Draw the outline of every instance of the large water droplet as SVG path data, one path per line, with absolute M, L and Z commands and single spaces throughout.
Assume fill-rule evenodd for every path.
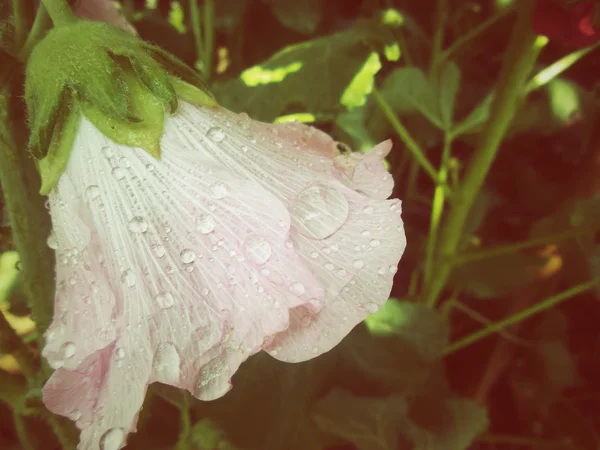
M 310 187 L 300 192 L 292 202 L 292 224 L 303 234 L 310 238 L 323 239 L 331 235 L 341 227 L 348 217 L 349 207 L 346 197 L 339 190 L 323 185 Z
M 179 354 L 173 343 L 166 343 L 160 344 L 154 355 L 153 366 L 155 372 L 157 376 L 158 381 L 168 384 L 176 384 L 179 382 L 180 374 L 180 363 L 181 363 Z
M 227 364 L 221 357 L 218 357 L 213 359 L 207 363 L 201 368 L 199 373 L 198 378 L 197 386 L 198 390 L 202 390 L 206 386 L 214 380 L 226 374 Z
M 216 143 L 222 142 L 225 138 L 225 134 L 223 130 L 219 127 L 212 127 L 207 131 L 206 136 L 214 142 L 218 142 Z
M 171 308 L 174 304 L 174 299 L 173 295 L 169 292 L 161 292 L 154 298 L 161 309 L 167 309 Z
M 195 219 L 196 229 L 202 234 L 208 234 L 212 232 L 216 228 L 216 223 L 214 219 L 211 215 L 206 214 L 198 217 Z
M 102 436 L 100 440 L 100 450 L 118 450 L 122 447 L 125 434 L 122 428 L 111 428 L 105 432 Z
M 129 230 L 134 233 L 142 233 L 146 232 L 148 228 L 148 224 L 144 218 L 140 216 L 134 216 L 130 221 L 128 227 Z
M 76 344 L 72 342 L 65 342 L 61 347 L 60 349 L 63 356 L 67 359 L 73 357 L 76 352 Z
M 267 240 L 261 236 L 251 236 L 244 242 L 244 248 L 246 255 L 248 259 L 256 264 L 261 265 L 266 263 L 270 259 L 272 252 L 271 246 Z
M 100 196 L 101 192 L 99 186 L 95 185 L 91 185 L 87 187 L 85 194 L 89 201 L 90 200 L 94 200 L 98 198 Z
M 133 287 L 136 283 L 136 278 L 135 274 L 131 269 L 127 269 L 122 273 L 121 278 L 122 283 L 126 285 L 128 287 Z
M 72 421 L 76 421 L 79 420 L 80 417 L 81 419 L 82 413 L 77 409 L 74 410 L 70 412 L 72 413 L 69 413 L 69 417 Z
M 180 254 L 181 261 L 186 264 L 192 263 L 195 260 L 196 256 L 195 252 L 189 249 L 184 249 Z
M 120 167 L 116 167 L 112 169 L 111 173 L 114 178 L 119 181 L 125 178 L 126 174 L 125 170 Z
M 58 247 L 58 242 L 56 237 L 53 233 L 48 237 L 47 242 L 48 247 L 54 250 L 56 250 Z
M 212 198 L 219 200 L 224 198 L 228 195 L 229 191 L 226 185 L 220 182 L 216 182 L 209 187 L 209 192 Z
M 301 295 L 305 292 L 305 288 L 303 284 L 299 282 L 295 282 L 290 285 L 290 291 L 296 295 Z

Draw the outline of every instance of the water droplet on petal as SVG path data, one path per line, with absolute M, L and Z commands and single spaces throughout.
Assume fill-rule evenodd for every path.
M 214 219 L 211 215 L 202 215 L 196 218 L 195 222 L 197 230 L 202 234 L 208 234 L 215 230 L 216 224 Z
M 373 247 L 378 247 L 380 245 L 380 241 L 377 239 L 372 239 L 370 242 L 370 246 Z
M 58 244 L 56 236 L 53 233 L 48 237 L 47 242 L 48 247 L 55 250 L 58 248 Z
M 76 421 L 80 419 L 78 418 L 81 418 L 82 414 L 77 408 L 70 413 L 69 412 L 69 417 L 72 421 Z
M 181 261 L 186 264 L 192 263 L 195 260 L 196 256 L 195 252 L 189 249 L 184 249 L 180 254 Z
M 398 269 L 398 267 L 393 265 L 390 265 L 389 268 L 389 272 L 393 274 L 397 273 Z
M 129 168 L 131 165 L 129 161 L 126 157 L 122 157 L 119 159 L 119 163 L 122 167 L 126 168 Z
M 156 257 L 161 258 L 165 256 L 166 252 L 166 251 L 165 247 L 159 244 L 154 244 L 152 247 L 153 253 L 154 253 Z
M 329 262 L 326 262 L 324 266 L 327 270 L 332 271 L 336 268 L 335 267 L 334 264 L 333 264 Z
M 158 294 L 155 298 L 156 301 L 158 305 L 161 309 L 168 309 L 170 308 L 175 304 L 173 295 L 169 292 L 163 292 Z
M 360 259 L 357 259 L 353 261 L 353 267 L 357 269 L 359 269 L 363 267 L 364 266 L 364 262 Z
M 106 431 L 102 436 L 100 440 L 100 450 L 118 450 L 122 448 L 124 438 L 125 434 L 122 428 L 113 428 Z
M 369 304 L 365 305 L 366 310 L 371 314 L 373 314 L 377 312 L 379 308 L 379 306 L 375 303 L 367 303 Z
M 120 167 L 116 167 L 112 169 L 111 173 L 114 178 L 119 181 L 125 178 L 126 174 L 126 172 Z
M 208 295 L 209 291 L 206 287 L 201 288 L 201 291 L 200 291 L 203 296 L 204 296 Z
M 127 287 L 131 287 L 135 286 L 136 282 L 136 278 L 135 274 L 131 269 L 127 269 L 122 273 L 121 278 L 122 283 L 124 283 Z
M 98 198 L 99 197 L 101 192 L 99 186 L 95 185 L 91 185 L 87 187 L 85 194 L 89 201 L 90 200 L 94 200 Z
M 348 217 L 349 207 L 346 197 L 339 190 L 323 185 L 310 187 L 300 192 L 292 202 L 291 208 L 292 214 L 292 224 L 303 234 L 310 238 L 323 239 L 331 235 L 343 225 Z
M 220 182 L 216 182 L 209 187 L 209 192 L 212 198 L 219 200 L 224 198 L 228 195 L 229 191 L 226 185 Z
M 251 124 L 251 120 L 248 114 L 244 112 L 243 112 L 238 115 L 240 127 L 246 130 L 249 129 Z
M 310 257 L 314 259 L 318 258 L 319 254 L 318 252 L 314 251 L 313 251 L 310 256 L 312 256 Z
M 298 282 L 295 282 L 290 285 L 290 291 L 296 295 L 302 295 L 305 291 L 305 287 L 302 283 Z
M 271 246 L 267 240 L 261 236 L 251 236 L 245 241 L 244 245 L 244 249 L 248 259 L 256 264 L 261 265 L 266 263 L 270 259 L 272 252 Z
M 223 130 L 219 127 L 212 127 L 207 131 L 206 136 L 214 142 L 218 142 L 216 143 L 222 142 L 225 138 L 225 134 Z
M 108 159 L 112 158 L 114 155 L 113 149 L 111 147 L 107 146 L 106 146 L 102 148 L 102 154 Z
M 76 352 L 76 344 L 72 342 L 66 342 L 61 346 L 60 350 L 63 356 L 67 359 L 73 357 Z
M 159 381 L 168 384 L 175 384 L 179 382 L 180 374 L 180 365 L 181 363 L 179 354 L 173 343 L 166 343 L 160 344 L 154 355 L 153 366 Z
M 228 366 L 224 359 L 218 357 L 213 359 L 201 367 L 198 377 L 197 388 L 200 391 L 212 381 L 220 377 L 225 374 Z
M 119 347 L 120 348 L 117 348 L 115 352 L 115 356 L 117 360 L 121 360 L 123 359 L 125 355 L 125 351 L 123 348 Z
M 363 208 L 363 212 L 366 214 L 372 214 L 373 212 L 373 207 L 369 206 L 367 206 Z
M 144 218 L 140 216 L 134 216 L 130 221 L 128 227 L 129 230 L 134 233 L 142 233 L 146 232 L 148 228 L 148 224 Z

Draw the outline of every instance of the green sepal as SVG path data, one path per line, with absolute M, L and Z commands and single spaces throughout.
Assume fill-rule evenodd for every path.
M 38 168 L 41 178 L 41 182 L 40 195 L 47 195 L 58 181 L 66 167 L 72 150 L 75 138 L 81 119 L 81 112 L 79 107 L 75 104 L 66 104 L 61 107 L 56 122 L 46 156 L 37 162 Z
M 199 106 L 204 106 L 216 108 L 219 106 L 213 96 L 208 93 L 208 92 L 175 77 L 171 77 L 171 82 L 174 88 L 178 98 L 192 104 Z
M 142 148 L 155 158 L 160 158 L 160 139 L 163 133 L 167 105 L 163 99 L 157 96 L 146 88 L 147 85 L 142 83 L 132 76 L 125 76 L 131 96 L 129 105 L 133 114 L 141 119 L 140 122 L 124 121 L 106 114 L 99 108 L 92 104 L 85 104 L 82 108 L 83 114 L 97 129 L 116 143 L 129 146 Z

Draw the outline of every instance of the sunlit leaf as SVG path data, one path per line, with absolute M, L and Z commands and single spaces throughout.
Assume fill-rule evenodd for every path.
M 18 252 L 11 251 L 0 254 L 0 304 L 8 302 L 9 296 L 13 289 L 17 280 L 19 273 L 16 267 L 19 260 Z
M 575 113 L 579 111 L 581 106 L 579 96 L 579 90 L 576 84 L 560 78 L 554 78 L 548 85 L 548 92 L 551 110 L 556 118 L 562 122 L 566 122 L 572 119 Z
M 341 98 L 341 103 L 349 110 L 365 105 L 368 95 L 372 92 L 374 85 L 374 78 L 381 68 L 381 64 L 378 52 L 372 52 L 367 59 L 362 67 L 344 91 Z

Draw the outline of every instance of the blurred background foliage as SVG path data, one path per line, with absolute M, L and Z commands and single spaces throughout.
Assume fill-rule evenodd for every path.
M 595 48 L 577 51 L 552 38 L 537 61 L 531 82 L 463 229 L 459 255 L 437 309 L 422 302 L 435 183 L 419 163 L 401 130 L 408 133 L 433 167 L 446 166 L 449 187 L 458 187 L 473 155 L 484 124 L 490 117 L 490 105 L 515 17 L 513 0 L 291 0 L 121 1 L 118 5 L 143 38 L 163 47 L 200 71 L 221 105 L 264 121 L 301 120 L 333 134 L 343 151 L 363 151 L 390 137 L 395 146 L 386 163 L 396 182 L 394 196 L 402 199 L 408 246 L 396 276 L 390 302 L 354 330 L 335 350 L 304 364 L 283 364 L 262 353 L 249 359 L 233 378 L 234 388 L 223 399 L 202 403 L 171 387 L 152 384 L 135 434 L 130 435 L 127 449 L 329 450 L 600 449 L 600 306 L 597 289 L 582 289 L 579 296 L 568 290 L 597 277 L 600 269 L 600 136 L 598 132 L 600 59 Z M 14 358 L 6 351 L 0 354 L 0 449 L 60 449 L 49 429 L 38 392 L 29 389 Z M 31 320 L 7 215 L 0 209 L 0 312 L 36 356 L 36 324 Z M 4 50 L 0 72 L 4 100 L 1 120 L 16 123 L 14 137 L 20 147 L 27 139 L 21 96 L 23 65 L 13 50 L 16 37 L 10 1 L 0 1 L 0 42 Z M 444 139 L 452 138 L 451 157 L 444 160 Z M 569 302 L 553 301 L 567 290 Z M 25 2 L 32 22 L 35 7 Z

